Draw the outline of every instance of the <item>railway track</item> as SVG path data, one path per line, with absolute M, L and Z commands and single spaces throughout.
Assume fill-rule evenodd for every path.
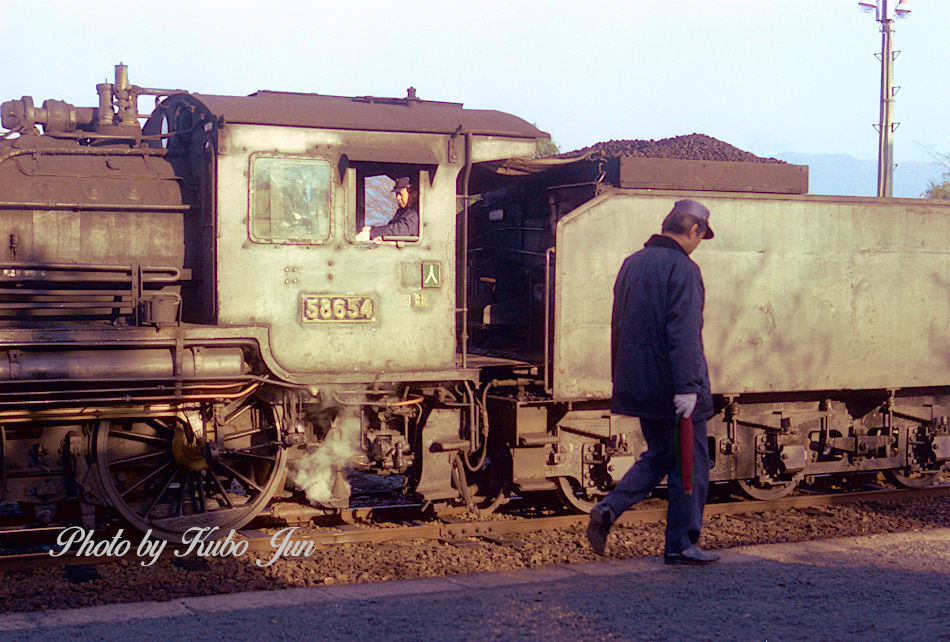
M 371 529 L 345 524 L 335 532 L 313 535 L 306 538 L 321 546 L 414 539 L 447 539 L 467 537 L 489 537 L 519 534 L 587 525 L 588 515 L 572 514 L 545 517 L 525 518 L 514 520 L 482 519 L 475 521 L 447 516 L 431 523 L 406 525 L 383 529 Z M 887 489 L 842 493 L 832 493 L 787 497 L 773 500 L 753 501 L 746 500 L 707 504 L 705 511 L 706 516 L 747 514 L 796 508 L 813 508 L 870 501 L 898 501 L 917 498 L 950 497 L 950 484 L 920 489 Z M 617 523 L 621 525 L 665 520 L 667 511 L 665 506 L 660 508 L 633 509 L 623 514 Z M 270 536 L 257 531 L 245 532 L 251 544 L 251 551 L 271 550 Z M 364 511 L 380 509 L 355 509 L 349 519 L 355 521 L 366 518 Z
M 336 524 L 315 529 L 291 529 L 310 520 L 312 511 L 305 507 L 277 510 L 270 522 L 283 521 L 276 529 L 251 528 L 240 531 L 235 537 L 248 553 L 275 553 L 275 536 L 288 552 L 302 546 L 325 547 L 346 544 L 380 543 L 409 540 L 440 540 L 451 541 L 474 537 L 504 544 L 506 537 L 536 532 L 578 527 L 586 524 L 587 516 L 578 514 L 535 517 L 520 517 L 471 519 L 465 511 L 422 521 L 417 506 L 403 506 L 355 508 L 342 511 Z M 950 483 L 921 489 L 881 489 L 842 493 L 826 493 L 794 496 L 764 501 L 730 501 L 706 504 L 706 516 L 751 514 L 792 509 L 809 509 L 871 501 L 888 502 L 927 498 L 950 498 Z M 108 563 L 124 559 L 140 561 L 133 547 L 127 555 L 77 556 L 70 553 L 55 557 L 50 554 L 51 546 L 46 549 L 0 555 L 0 571 L 16 571 Z M 663 521 L 666 516 L 665 503 L 663 507 L 632 509 L 618 519 L 620 525 Z M 38 529 L 8 529 L 0 531 L 0 542 L 10 538 L 45 538 L 52 543 L 63 528 L 46 527 Z M 187 547 L 166 547 L 161 558 L 181 559 Z M 99 542 L 114 537 L 115 531 L 96 536 Z

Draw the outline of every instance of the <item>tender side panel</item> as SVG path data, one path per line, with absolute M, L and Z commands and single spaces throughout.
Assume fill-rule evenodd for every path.
M 642 247 L 678 198 L 697 197 L 710 208 L 716 238 L 703 244 L 693 256 L 702 269 L 707 290 L 704 339 L 714 393 L 844 389 L 866 389 L 940 385 L 950 382 L 950 206 L 927 201 L 858 199 L 808 196 L 783 197 L 619 191 L 600 196 L 559 221 L 557 235 L 554 373 L 555 395 L 564 398 L 604 398 L 610 396 L 609 330 L 614 279 L 625 257 Z

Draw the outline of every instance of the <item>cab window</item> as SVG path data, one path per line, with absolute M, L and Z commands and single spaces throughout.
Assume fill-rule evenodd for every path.
M 327 240 L 330 234 L 330 214 L 331 166 L 324 160 L 260 156 L 251 159 L 250 184 L 250 237 L 254 242 L 297 244 L 321 243 Z

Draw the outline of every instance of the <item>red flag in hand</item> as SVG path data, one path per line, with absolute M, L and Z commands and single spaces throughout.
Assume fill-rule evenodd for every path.
M 680 448 L 680 459 L 679 464 L 683 490 L 688 495 L 692 495 L 693 483 L 693 426 L 691 416 L 687 417 L 680 415 L 678 418 L 678 433 Z

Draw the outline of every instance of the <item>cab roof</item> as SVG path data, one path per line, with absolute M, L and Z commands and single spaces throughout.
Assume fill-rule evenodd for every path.
M 270 91 L 264 90 L 245 96 L 228 96 L 201 94 L 178 94 L 170 96 L 163 102 L 167 105 L 179 101 L 198 102 L 217 118 L 223 118 L 225 122 L 234 123 L 334 129 L 448 134 L 469 132 L 475 134 L 531 139 L 549 136 L 519 117 L 501 111 L 465 109 L 458 103 L 418 100 L 411 89 L 406 98 L 350 97 Z

